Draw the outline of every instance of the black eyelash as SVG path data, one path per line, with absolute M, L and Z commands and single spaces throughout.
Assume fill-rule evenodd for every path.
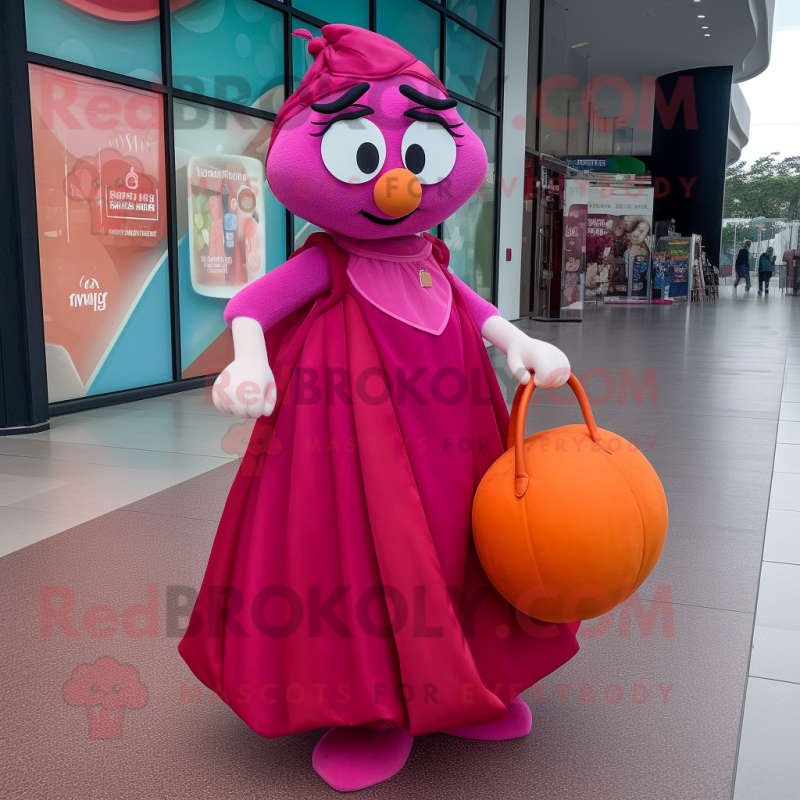
M 449 123 L 442 117 L 436 114 L 423 111 L 421 106 L 404 111 L 404 115 L 419 121 L 429 122 L 439 124 L 443 127 L 455 138 L 463 138 L 463 134 L 455 133 L 454 129 L 463 125 L 463 122 L 454 124 Z
M 324 135 L 334 123 L 344 120 L 352 120 L 364 117 L 375 113 L 373 109 L 367 106 L 360 105 L 354 110 L 342 113 L 326 121 L 312 121 L 312 124 L 326 126 L 319 132 L 309 134 L 316 137 Z

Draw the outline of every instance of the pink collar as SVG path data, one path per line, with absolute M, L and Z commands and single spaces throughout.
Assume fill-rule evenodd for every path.
M 330 231 L 331 238 L 350 254 L 378 260 L 405 263 L 425 260 L 430 254 L 432 249 L 431 242 L 419 235 L 408 235 L 372 240 L 362 240 L 350 238 Z
M 376 240 L 357 240 L 331 233 L 333 240 L 349 253 L 347 273 L 353 286 L 368 302 L 386 314 L 415 328 L 437 336 L 443 332 L 449 319 L 452 303 L 452 287 L 432 252 L 432 243 L 421 236 L 412 235 Z M 424 289 L 419 278 L 422 270 L 430 276 L 431 286 Z

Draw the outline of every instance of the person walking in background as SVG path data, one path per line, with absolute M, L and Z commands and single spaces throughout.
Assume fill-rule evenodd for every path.
M 758 293 L 761 294 L 763 289 L 767 295 L 769 292 L 769 283 L 772 275 L 775 258 L 772 247 L 768 247 L 766 251 L 760 255 L 758 263 L 758 272 L 759 286 Z
M 735 265 L 737 278 L 734 283 L 734 289 L 738 286 L 739 282 L 744 278 L 746 286 L 746 292 L 749 292 L 751 284 L 750 281 L 750 263 L 749 261 L 751 241 L 746 239 L 743 246 L 739 251 L 737 255 Z

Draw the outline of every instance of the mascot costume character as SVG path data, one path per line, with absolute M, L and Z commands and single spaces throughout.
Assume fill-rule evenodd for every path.
M 313 753 L 312 766 L 329 785 L 344 792 L 361 789 L 392 777 L 405 765 L 415 737 L 437 732 L 483 740 L 513 739 L 530 733 L 532 712 L 519 695 L 575 655 L 577 622 L 545 623 L 519 613 L 490 583 L 477 555 L 470 527 L 473 498 L 484 473 L 504 453 L 510 417 L 481 337 L 506 354 L 509 369 L 520 383 L 557 388 L 569 379 L 569 361 L 555 346 L 527 337 L 448 269 L 448 249 L 427 232 L 454 214 L 479 188 L 487 173 L 487 155 L 479 138 L 462 120 L 451 97 L 430 69 L 390 39 L 354 26 L 332 24 L 317 39 L 300 29 L 314 62 L 275 120 L 266 166 L 268 184 L 288 209 L 320 228 L 287 262 L 240 291 L 225 309 L 234 338 L 235 358 L 215 384 L 215 403 L 221 411 L 258 419 L 226 504 L 202 586 L 179 652 L 200 681 L 216 692 L 256 733 L 272 738 L 325 727 Z

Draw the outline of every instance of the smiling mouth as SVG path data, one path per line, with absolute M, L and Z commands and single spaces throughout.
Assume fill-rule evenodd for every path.
M 401 217 L 388 219 L 378 217 L 364 210 L 359 211 L 369 220 L 375 223 L 383 225 L 392 225 L 400 223 L 409 217 L 415 212 L 413 211 Z

